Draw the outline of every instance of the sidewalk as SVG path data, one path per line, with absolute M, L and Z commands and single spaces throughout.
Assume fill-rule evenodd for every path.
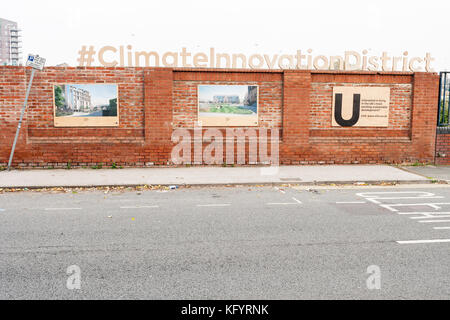
M 402 168 L 412 173 L 418 174 L 428 178 L 440 181 L 450 182 L 450 166 L 442 165 L 437 166 L 435 165 L 427 165 L 423 166 L 403 166 Z
M 390 166 L 384 165 L 330 165 L 328 166 L 282 166 L 278 168 L 274 167 L 217 167 L 161 168 L 104 169 L 98 170 L 89 169 L 55 170 L 17 170 L 0 172 L 0 188 L 26 188 L 63 187 L 123 186 L 152 185 L 222 185 L 245 184 L 253 185 L 276 184 L 295 184 L 306 185 L 331 183 L 340 184 L 367 183 L 430 183 L 431 180 L 423 176 Z

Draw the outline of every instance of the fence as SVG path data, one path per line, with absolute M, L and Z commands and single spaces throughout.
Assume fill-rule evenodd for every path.
M 449 126 L 449 115 L 450 109 L 449 111 L 450 89 L 450 72 L 440 72 L 440 84 L 439 89 L 440 87 L 438 110 L 438 116 L 437 123 L 439 127 Z

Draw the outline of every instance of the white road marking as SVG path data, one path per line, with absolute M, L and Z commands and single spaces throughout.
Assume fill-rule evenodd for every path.
M 446 223 L 450 222 L 450 220 L 426 220 L 422 221 L 417 221 L 420 223 Z
M 351 201 L 347 202 L 336 202 L 336 204 L 366 204 L 366 202 L 362 201 Z
M 357 193 L 357 195 L 366 198 L 372 198 L 385 199 L 381 197 L 378 197 L 378 195 L 382 195 L 384 194 L 388 195 L 395 194 L 418 194 L 417 198 L 418 197 L 433 197 L 436 195 L 434 194 L 429 192 L 415 191 L 402 191 L 398 192 L 371 192 L 361 193 Z M 402 199 L 401 197 L 399 198 L 398 197 L 395 199 Z
M 450 211 L 436 211 L 442 209 L 442 205 L 450 205 L 450 203 L 412 203 L 406 204 L 402 203 L 392 204 L 386 204 L 381 200 L 410 199 L 418 199 L 423 200 L 430 199 L 445 198 L 441 196 L 435 196 L 435 194 L 428 192 L 418 192 L 412 191 L 406 192 L 374 192 L 358 193 L 355 195 L 366 198 L 366 200 L 378 205 L 383 208 L 401 215 L 408 215 L 414 217 L 409 217 L 410 219 L 415 220 L 420 223 L 426 223 L 430 224 L 435 223 L 449 223 L 450 220 L 442 220 L 442 218 L 450 218 Z M 399 212 L 398 207 L 412 207 L 415 206 L 427 206 L 435 210 L 434 212 L 427 211 L 405 212 Z M 445 239 L 441 240 L 428 240 L 406 241 L 398 241 L 396 242 L 404 244 L 409 243 L 427 243 L 450 242 L 450 240 Z M 450 230 L 450 227 L 434 227 L 435 230 Z M 394 197 L 392 195 L 407 195 L 409 196 Z M 391 195 L 391 196 L 382 197 L 381 195 Z M 417 195 L 414 197 L 409 195 L 413 194 Z
M 419 240 L 401 241 L 395 241 L 399 244 L 419 244 L 436 243 L 446 243 L 450 242 L 450 239 L 436 239 L 432 240 Z
M 371 198 L 373 199 L 390 200 L 407 199 L 441 199 L 445 197 L 441 196 L 427 196 L 425 197 L 381 197 Z
M 292 197 L 293 200 L 299 204 L 302 204 L 302 202 L 294 197 Z
M 159 206 L 155 205 L 153 206 L 132 206 L 120 207 L 120 209 L 139 209 L 154 208 L 159 208 Z
M 446 214 L 450 214 L 450 212 L 446 211 L 448 212 L 399 212 L 396 214 L 403 215 L 435 215 Z
M 444 215 L 438 212 L 434 213 L 424 214 L 420 216 L 416 217 L 411 217 L 409 218 L 413 220 L 426 219 L 434 219 L 439 218 L 437 219 L 444 218 L 450 218 L 450 215 Z
M 197 207 L 224 207 L 231 206 L 231 204 L 201 204 L 197 205 Z
M 267 205 L 298 205 L 298 203 L 267 203 Z
M 398 212 L 400 211 L 392 207 L 411 206 L 429 206 L 434 209 L 437 210 L 441 209 L 440 205 L 450 205 L 450 203 L 413 203 L 409 204 L 380 204 L 380 206 L 393 212 Z
M 429 192 L 403 191 L 400 192 L 372 192 L 358 193 L 355 195 L 362 197 L 371 202 L 375 204 L 381 204 L 381 200 L 387 200 L 408 199 L 430 199 L 445 198 L 441 196 L 435 196 L 435 194 Z M 390 195 L 402 195 L 402 194 L 406 195 L 410 195 L 414 194 L 416 196 L 389 196 Z M 389 206 L 384 208 L 388 209 L 393 212 L 397 212 L 398 211 L 392 210 Z M 383 197 L 380 195 L 388 195 L 387 197 Z
M 45 211 L 52 211 L 67 210 L 82 210 L 82 208 L 45 208 Z

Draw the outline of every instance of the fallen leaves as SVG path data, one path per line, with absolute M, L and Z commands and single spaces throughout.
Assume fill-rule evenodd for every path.
M 0 193 L 31 192 L 36 192 L 43 193 L 41 192 L 54 193 L 68 193 L 77 194 L 81 192 L 101 191 L 105 194 L 116 192 L 136 191 L 139 192 L 147 190 L 153 190 L 166 191 L 171 190 L 168 186 L 156 185 L 144 185 L 140 186 L 135 186 L 131 187 L 121 186 L 90 187 L 58 187 L 36 188 L 0 188 Z

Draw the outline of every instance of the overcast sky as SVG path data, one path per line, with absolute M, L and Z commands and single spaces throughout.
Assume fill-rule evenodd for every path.
M 450 70 L 450 1 L 436 0 L 419 1 L 379 0 L 375 1 L 331 0 L 292 1 L 279 0 L 265 1 L 232 0 L 146 1 L 129 0 L 123 1 L 99 0 L 56 1 L 44 0 L 36 1 L 16 0 L 2 2 L 0 17 L 18 22 L 23 34 L 23 55 L 37 53 L 46 58 L 49 66 L 65 62 L 72 66 L 77 65 L 77 53 L 83 45 L 93 45 L 97 49 L 106 45 L 131 45 L 138 50 L 163 52 L 170 51 L 180 52 L 183 46 L 194 52 L 208 51 L 210 47 L 215 47 L 217 51 L 226 53 L 295 54 L 296 50 L 314 49 L 313 54 L 342 55 L 345 50 L 369 50 L 369 55 L 378 55 L 383 51 L 399 56 L 407 49 L 410 56 L 423 56 L 429 51 L 436 60 L 432 65 L 436 71 Z

